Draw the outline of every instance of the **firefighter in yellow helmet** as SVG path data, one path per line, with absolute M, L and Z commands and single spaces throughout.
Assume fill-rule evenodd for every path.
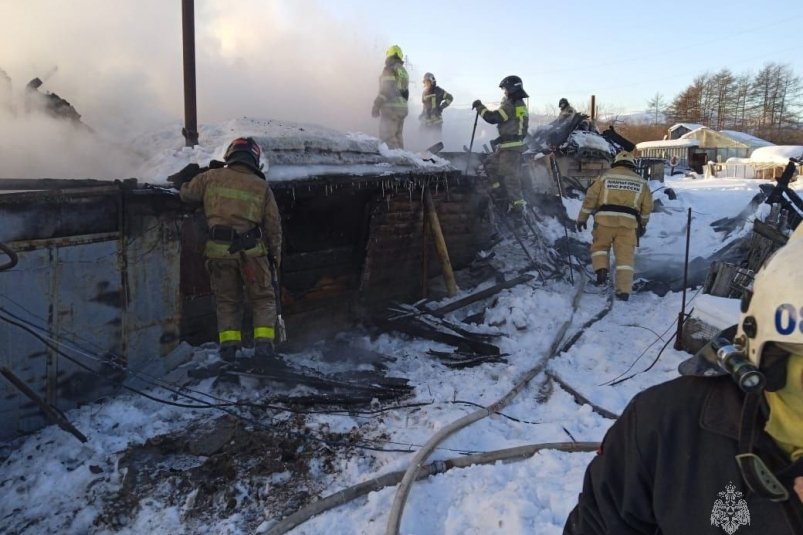
M 379 93 L 375 99 L 372 110 L 372 117 L 380 117 L 379 137 L 390 149 L 404 149 L 403 134 L 404 121 L 408 113 L 409 83 L 409 76 L 403 64 L 403 54 L 401 48 L 397 45 L 392 45 L 386 52 L 385 65 L 379 79 Z
M 271 190 L 261 169 L 261 148 L 251 137 L 234 139 L 225 152 L 225 166 L 220 162 L 211 162 L 210 169 L 202 173 L 181 178 L 178 173 L 169 179 L 180 191 L 181 200 L 191 202 L 202 202 L 209 230 L 205 253 L 211 288 L 215 296 L 220 353 L 223 360 L 233 361 L 242 344 L 242 326 L 245 292 L 252 307 L 255 356 L 259 358 L 273 357 L 276 322 L 276 298 L 272 285 L 271 269 L 278 270 L 281 262 L 282 233 L 279 210 Z
M 635 249 L 638 240 L 645 232 L 653 206 L 652 196 L 646 180 L 636 173 L 634 156 L 631 152 L 621 151 L 616 156 L 610 170 L 606 172 L 589 187 L 577 220 L 577 229 L 586 230 L 588 217 L 594 215 L 594 225 L 592 233 L 591 256 L 592 266 L 596 273 L 598 286 L 607 283 L 609 264 L 609 252 L 612 247 L 615 257 L 615 296 L 621 300 L 628 300 L 632 287 L 634 271 Z
M 497 125 L 499 136 L 490 142 L 494 151 L 484 165 L 492 181 L 492 188 L 503 187 L 509 204 L 508 208 L 515 217 L 525 217 L 526 202 L 523 195 L 520 175 L 522 154 L 527 149 L 524 140 L 528 130 L 529 118 L 528 109 L 523 99 L 528 98 L 528 94 L 524 91 L 522 79 L 513 75 L 504 78 L 499 85 L 505 95 L 498 109 L 494 111 L 490 110 L 478 99 L 473 102 L 472 107 L 486 122 Z
M 423 109 L 419 118 L 424 129 L 429 135 L 435 137 L 434 141 L 440 140 L 443 122 L 442 114 L 446 107 L 450 105 L 453 100 L 453 96 L 437 84 L 435 77 L 432 73 L 426 72 L 422 80 L 423 86 L 422 99 Z

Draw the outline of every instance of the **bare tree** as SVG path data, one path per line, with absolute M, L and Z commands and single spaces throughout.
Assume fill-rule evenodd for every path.
M 657 125 L 659 122 L 659 116 L 663 114 L 664 110 L 666 107 L 666 103 L 663 96 L 660 92 L 656 92 L 653 98 L 648 101 L 648 109 L 653 116 L 653 125 Z

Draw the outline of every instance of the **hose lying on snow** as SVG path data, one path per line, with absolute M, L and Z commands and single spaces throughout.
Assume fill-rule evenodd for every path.
M 560 442 L 558 443 L 545 443 L 521 446 L 434 462 L 426 465 L 417 471 L 416 479 L 423 479 L 432 475 L 443 473 L 453 468 L 465 468 L 473 465 L 490 464 L 500 461 L 509 462 L 524 460 L 530 457 L 540 450 L 547 449 L 569 452 L 589 452 L 598 450 L 600 444 L 595 442 Z M 313 503 L 287 517 L 267 530 L 264 535 L 281 535 L 305 522 L 310 518 L 372 492 L 398 483 L 406 473 L 402 471 L 389 473 L 337 492 Z
M 417 479 L 417 475 L 422 466 L 424 461 L 436 447 L 441 442 L 457 431 L 489 415 L 499 411 L 520 393 L 534 377 L 543 371 L 551 358 L 558 354 L 560 344 L 571 323 L 585 284 L 585 278 L 581 278 L 572 302 L 572 312 L 570 317 L 562 324 L 551 345 L 548 353 L 534 367 L 524 374 L 523 378 L 504 396 L 493 404 L 465 416 L 443 428 L 430 439 L 414 456 L 397 490 L 390 513 L 386 530 L 386 535 L 397 535 L 399 530 L 405 502 L 408 496 L 413 482 Z

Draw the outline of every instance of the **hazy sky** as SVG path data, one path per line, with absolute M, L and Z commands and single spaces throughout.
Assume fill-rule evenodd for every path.
M 727 67 L 738 73 L 754 71 L 768 61 L 786 63 L 803 76 L 803 1 L 581 1 L 543 2 L 535 0 L 479 1 L 357 0 L 196 0 L 196 40 L 199 123 L 215 122 L 243 115 L 315 122 L 346 130 L 376 131 L 376 121 L 369 116 L 386 47 L 398 43 L 408 57 L 413 102 L 419 103 L 422 73 L 430 70 L 455 97 L 455 106 L 469 106 L 476 97 L 493 104 L 502 96 L 497 84 L 505 75 L 516 74 L 523 78 L 533 112 L 553 111 L 560 96 L 565 96 L 582 111 L 592 93 L 607 111 L 645 110 L 647 100 L 660 91 L 668 102 L 697 75 Z M 19 96 L 24 85 L 35 76 L 46 78 L 44 88 L 69 100 L 92 126 L 118 140 L 136 131 L 183 120 L 183 98 L 180 0 L 0 0 L 0 66 L 12 79 L 14 93 Z M 11 120 L 0 126 L 0 147 L 10 135 Z

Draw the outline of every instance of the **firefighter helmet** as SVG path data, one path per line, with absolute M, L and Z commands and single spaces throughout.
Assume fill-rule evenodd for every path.
M 425 83 L 429 82 L 432 86 L 436 85 L 436 81 L 435 77 L 432 73 L 428 72 L 424 74 L 423 78 L 423 82 Z
M 403 59 L 403 53 L 401 48 L 397 45 L 392 45 L 387 49 L 386 54 L 386 58 L 389 58 L 395 56 L 399 58 L 399 59 Z
M 252 137 L 241 137 L 233 140 L 229 145 L 225 152 L 224 159 L 227 164 L 240 163 L 246 165 L 256 171 L 260 171 L 260 162 L 262 151 L 260 147 Z
M 528 96 L 523 87 L 523 83 L 520 77 L 514 75 L 510 75 L 502 79 L 499 85 L 499 87 L 507 91 L 508 93 L 513 94 L 520 92 L 523 99 L 528 97 Z
M 747 357 L 755 366 L 760 367 L 768 343 L 773 343 L 788 353 L 803 355 L 803 284 L 799 284 L 800 278 L 800 264 L 803 259 L 803 241 L 797 232 L 788 243 L 776 252 L 757 273 L 753 282 L 752 291 L 747 293 L 742 301 L 742 311 L 737 328 L 735 342 L 743 347 Z
M 565 98 L 561 98 L 559 101 L 559 109 L 561 109 L 562 111 L 563 108 L 568 106 L 569 104 L 568 100 Z
M 623 150 L 616 154 L 613 164 L 616 165 L 625 165 L 635 169 L 635 158 L 632 152 Z

